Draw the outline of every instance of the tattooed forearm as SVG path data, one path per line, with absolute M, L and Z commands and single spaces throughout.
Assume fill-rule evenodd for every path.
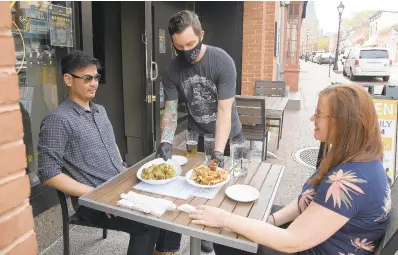
M 167 142 L 172 143 L 177 125 L 177 109 L 178 101 L 176 100 L 174 101 L 166 101 L 165 104 L 165 111 L 162 120 L 162 129 L 161 142 Z

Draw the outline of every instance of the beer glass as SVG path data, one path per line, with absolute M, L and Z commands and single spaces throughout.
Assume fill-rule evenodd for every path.
M 196 156 L 198 148 L 198 138 L 199 134 L 198 133 L 194 131 L 188 130 L 186 134 L 186 153 L 187 157 L 192 157 Z

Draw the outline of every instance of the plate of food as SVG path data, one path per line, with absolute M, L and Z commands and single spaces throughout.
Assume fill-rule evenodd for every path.
M 165 161 L 161 158 L 159 158 L 154 160 L 150 161 L 142 166 L 137 172 L 137 178 L 142 181 L 149 184 L 159 185 L 168 183 L 174 180 L 181 174 L 182 170 L 180 165 L 175 161 L 171 159 Z
M 225 170 L 220 168 L 217 168 L 217 170 L 212 170 L 208 167 L 201 165 L 187 172 L 185 176 L 186 181 L 190 184 L 197 187 L 206 188 L 212 188 L 219 187 L 229 182 L 230 178 L 229 172 Z

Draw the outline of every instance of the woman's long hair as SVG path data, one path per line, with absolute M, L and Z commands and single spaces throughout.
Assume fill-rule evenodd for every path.
M 321 182 L 327 173 L 327 172 L 341 164 L 347 162 L 357 161 L 358 157 L 367 161 L 382 159 L 383 155 L 383 148 L 378 119 L 372 98 L 366 90 L 362 86 L 353 84 L 341 85 L 329 87 L 320 92 L 320 97 L 327 98 L 330 108 L 329 127 L 325 149 L 328 148 L 328 152 L 323 157 L 320 164 L 319 170 L 316 176 L 309 180 L 310 184 L 315 186 Z

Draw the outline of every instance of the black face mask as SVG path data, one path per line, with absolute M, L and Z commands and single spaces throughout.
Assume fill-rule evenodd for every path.
M 200 40 L 196 46 L 192 49 L 188 50 L 180 50 L 175 47 L 177 54 L 184 57 L 187 62 L 190 63 L 194 62 L 198 57 L 200 55 L 202 43 L 201 40 Z

